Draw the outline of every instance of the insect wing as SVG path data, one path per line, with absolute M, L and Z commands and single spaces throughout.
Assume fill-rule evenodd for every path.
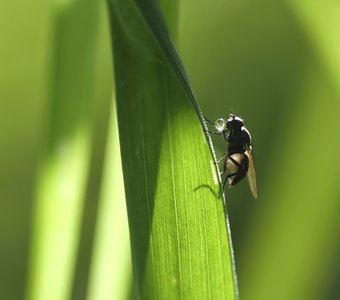
M 256 179 L 256 175 L 254 167 L 252 152 L 249 148 L 249 146 L 247 146 L 245 153 L 248 156 L 249 160 L 249 166 L 247 174 L 250 189 L 255 199 L 257 199 L 257 188 Z

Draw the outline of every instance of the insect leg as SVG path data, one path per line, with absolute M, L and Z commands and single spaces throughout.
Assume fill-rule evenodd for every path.
M 210 124 L 214 126 L 215 126 L 215 123 L 214 123 L 208 119 L 203 115 L 204 119 Z
M 225 177 L 227 178 L 237 175 L 237 172 L 234 173 L 230 174 L 229 174 Z
M 220 163 L 220 162 L 228 156 L 228 153 L 224 155 L 219 159 L 217 160 L 216 164 Z
M 227 170 L 227 165 L 225 160 L 223 166 L 223 170 L 224 171 L 220 172 L 220 175 L 224 174 Z M 218 160 L 219 163 L 222 159 L 224 159 L 228 156 L 228 152 L 227 154 L 223 156 L 223 157 Z
M 232 177 L 233 176 L 237 175 L 237 173 L 231 173 L 233 174 L 228 174 L 225 178 L 223 184 L 223 190 L 225 190 L 225 186 L 227 182 L 228 178 Z
M 224 180 L 223 185 L 223 192 L 225 190 L 225 186 L 228 178 L 227 176 Z
M 216 131 L 204 130 L 206 129 L 203 130 L 207 133 L 218 135 L 224 134 L 222 133 L 224 132 Z

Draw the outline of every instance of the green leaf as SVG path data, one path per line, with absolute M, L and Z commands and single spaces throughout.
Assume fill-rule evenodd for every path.
M 118 120 L 122 162 L 130 231 L 134 274 L 139 294 L 142 299 L 237 299 L 237 289 L 229 227 L 226 221 L 217 173 L 211 152 L 198 115 L 199 109 L 185 75 L 183 67 L 169 38 L 165 25 L 157 7 L 153 1 L 145 1 L 136 3 L 131 0 L 110 0 L 110 10 L 116 83 Z M 169 12 L 170 19 L 173 12 Z
M 56 8 L 51 40 L 55 40 L 57 47 L 50 50 L 53 55 L 49 66 L 50 86 L 48 120 L 46 127 L 47 145 L 46 150 L 40 162 L 40 168 L 37 180 L 36 195 L 33 220 L 32 239 L 26 297 L 28 299 L 68 299 L 71 293 L 72 284 L 76 262 L 81 225 L 81 221 L 92 147 L 93 109 L 95 101 L 94 93 L 95 61 L 98 21 L 99 3 L 91 1 L 77 2 L 71 3 L 58 3 Z
M 118 136 L 118 132 L 116 114 L 116 108 L 113 101 L 110 116 L 110 121 L 104 163 L 103 176 L 95 235 L 87 293 L 87 300 L 106 299 L 128 299 L 132 277 L 131 272 L 131 260 L 128 228 L 123 180 Z

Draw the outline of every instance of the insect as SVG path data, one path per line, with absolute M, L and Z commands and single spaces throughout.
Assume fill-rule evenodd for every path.
M 235 185 L 247 175 L 249 183 L 250 189 L 255 199 L 257 198 L 257 193 L 256 176 L 253 162 L 252 149 L 252 141 L 251 136 L 244 124 L 244 120 L 236 115 L 230 114 L 228 119 L 226 121 L 222 118 L 216 120 L 215 123 L 210 121 L 206 117 L 205 120 L 216 128 L 216 131 L 207 131 L 210 133 L 223 136 L 227 143 L 227 153 L 220 159 L 216 162 L 218 163 L 224 159 L 223 172 L 220 174 L 228 173 L 223 183 L 223 191 L 227 182 L 230 187 Z

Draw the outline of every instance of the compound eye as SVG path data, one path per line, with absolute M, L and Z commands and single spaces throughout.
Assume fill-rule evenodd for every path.
M 227 126 L 227 122 L 224 119 L 220 118 L 221 119 L 217 119 L 215 123 L 215 127 L 217 130 L 217 131 L 221 132 L 226 130 Z

